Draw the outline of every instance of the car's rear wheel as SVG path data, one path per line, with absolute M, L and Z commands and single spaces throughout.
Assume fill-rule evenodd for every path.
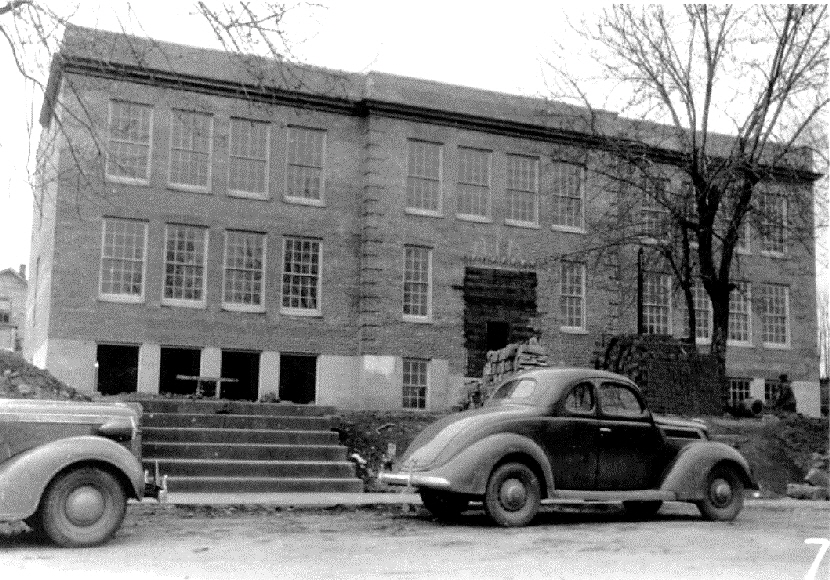
M 658 500 L 652 501 L 627 501 L 623 502 L 623 507 L 627 515 L 632 518 L 639 519 L 645 519 L 654 516 L 659 510 L 663 502 Z
M 433 514 L 436 518 L 444 520 L 451 520 L 456 518 L 469 507 L 469 502 L 466 498 L 457 494 L 432 490 L 422 489 L 420 494 L 424 507 Z
M 521 463 L 506 463 L 495 469 L 489 479 L 486 490 L 484 505 L 487 513 L 493 521 L 502 526 L 510 527 L 527 525 L 539 511 L 541 494 L 539 480 L 535 473 L 527 466 Z
M 707 476 L 704 492 L 704 499 L 696 502 L 699 510 L 704 518 L 709 520 L 730 521 L 734 519 L 742 509 L 744 501 L 744 486 L 741 479 L 734 469 L 727 466 L 715 466 Z
M 83 467 L 66 472 L 51 482 L 45 492 L 41 504 L 39 518 L 44 533 L 53 542 L 64 547 L 84 547 L 98 545 L 110 539 L 121 525 L 126 512 L 126 495 L 120 483 L 109 473 L 100 469 L 91 467 Z

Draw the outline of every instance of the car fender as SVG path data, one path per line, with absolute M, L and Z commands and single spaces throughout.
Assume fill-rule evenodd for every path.
M 674 492 L 679 500 L 696 500 L 704 498 L 707 475 L 714 466 L 721 463 L 727 464 L 735 470 L 743 482 L 745 487 L 749 489 L 758 489 L 757 485 L 752 476 L 750 468 L 746 460 L 737 450 L 721 442 L 711 441 L 702 441 L 688 444 L 682 449 L 669 468 L 665 472 L 661 486 L 661 490 Z
M 94 463 L 107 465 L 129 483 L 124 491 L 128 497 L 141 499 L 144 492 L 144 478 L 142 465 L 131 452 L 120 445 L 103 437 L 87 435 L 61 439 L 27 450 L 0 463 L 0 521 L 9 521 L 27 518 L 37 510 L 42 494 L 51 480 L 61 471 L 76 463 Z
M 491 472 L 504 459 L 512 455 L 529 457 L 536 465 L 543 479 L 540 483 L 544 497 L 546 488 L 550 493 L 553 489 L 553 477 L 548 458 L 540 446 L 528 437 L 514 433 L 498 433 L 486 437 L 474 443 L 460 452 L 441 468 L 437 469 L 434 473 L 449 479 L 451 491 L 475 495 L 483 495 Z

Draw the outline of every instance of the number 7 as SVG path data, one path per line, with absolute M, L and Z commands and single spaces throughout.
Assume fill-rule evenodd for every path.
M 824 555 L 830 547 L 830 539 L 824 538 L 808 538 L 804 540 L 804 544 L 818 544 L 821 546 L 819 549 L 815 559 L 805 575 L 804 580 L 815 580 L 815 578 Z

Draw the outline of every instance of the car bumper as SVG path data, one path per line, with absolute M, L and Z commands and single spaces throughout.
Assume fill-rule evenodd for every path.
M 377 478 L 379 483 L 396 486 L 403 486 L 416 488 L 445 489 L 449 489 L 451 485 L 449 480 L 443 477 L 426 473 L 410 472 L 381 472 Z

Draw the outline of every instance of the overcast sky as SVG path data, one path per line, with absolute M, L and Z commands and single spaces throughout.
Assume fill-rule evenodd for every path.
M 588 2 L 562 7 L 553 2 L 433 1 L 314 0 L 324 7 L 292 9 L 285 22 L 297 56 L 307 63 L 349 71 L 374 70 L 517 94 L 547 95 L 543 74 L 548 71 L 539 58 L 550 54 L 555 40 L 567 45 L 575 68 L 587 66 L 587 55 L 581 54 L 582 42 L 568 42 L 569 34 L 564 10 L 576 21 L 596 4 Z M 28 122 L 36 119 L 43 97 L 31 95 L 14 67 L 7 48 L 0 44 L 0 77 L 4 80 L 3 105 L 0 111 L 0 269 L 28 263 L 32 198 L 27 181 Z M 47 3 L 56 11 L 81 6 L 70 20 L 77 24 L 118 31 L 123 30 L 164 40 L 200 46 L 219 47 L 207 22 L 193 11 L 191 0 L 149 0 L 131 3 L 122 0 L 70 2 L 58 0 Z

